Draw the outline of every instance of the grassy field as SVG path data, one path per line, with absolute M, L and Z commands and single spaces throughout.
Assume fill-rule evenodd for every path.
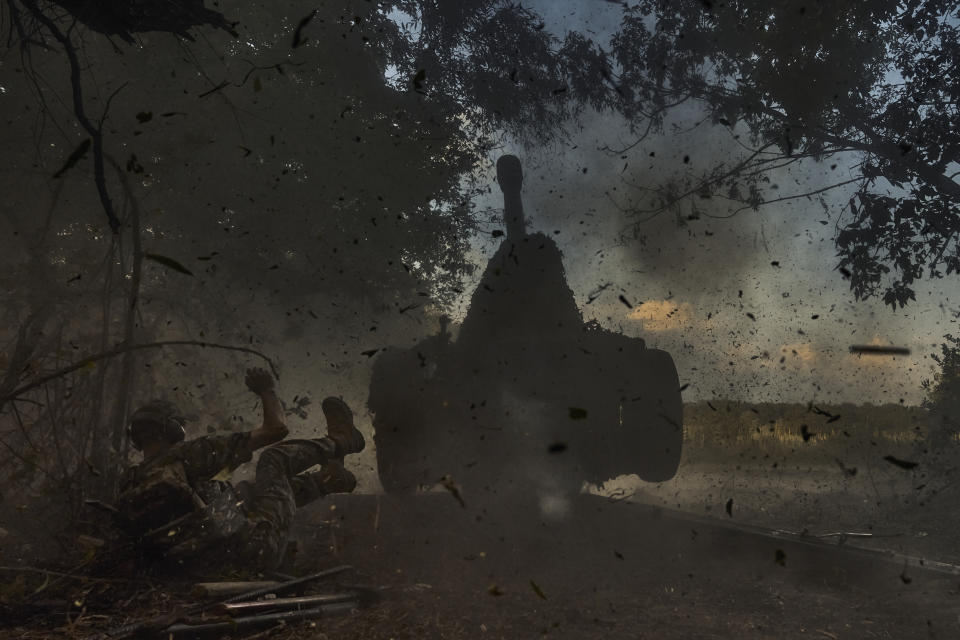
M 920 455 L 926 435 L 926 413 L 922 408 L 896 405 L 850 405 L 829 406 L 786 404 L 766 404 L 756 405 L 725 401 L 690 403 L 684 407 L 684 435 L 685 459 L 690 463 L 723 463 L 738 459 L 744 460 L 777 459 L 787 462 L 835 464 L 837 460 L 848 461 L 860 460 L 865 457 L 889 456 L 908 461 Z
M 922 408 L 893 405 L 880 406 L 771 404 L 753 405 L 735 402 L 713 401 L 688 404 L 684 408 L 684 449 L 679 470 L 673 479 L 660 483 L 644 483 L 635 476 L 622 476 L 597 487 L 587 487 L 590 492 L 733 522 L 820 535 L 846 530 L 876 537 L 864 543 L 894 548 L 901 552 L 960 560 L 960 551 L 951 537 L 959 523 L 954 515 L 959 485 L 955 462 L 960 456 L 960 442 L 935 452 L 926 450 L 928 415 Z

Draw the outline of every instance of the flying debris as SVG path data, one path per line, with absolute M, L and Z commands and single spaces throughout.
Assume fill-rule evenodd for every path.
M 876 345 L 853 345 L 848 349 L 852 353 L 856 353 L 862 355 L 910 355 L 910 348 L 903 347 Z
M 441 477 L 437 482 L 452 494 L 451 495 L 460 503 L 461 507 L 466 508 L 465 502 L 461 494 L 452 477 L 448 474 Z
M 892 455 L 884 456 L 884 460 L 894 465 L 906 470 L 911 470 L 918 466 L 919 463 L 900 459 L 895 457 Z
M 604 291 L 611 286 L 611 283 L 604 283 L 588 294 L 588 299 L 586 304 L 590 304 L 594 302 L 602 293 Z M 620 297 L 623 298 L 623 296 Z
M 811 404 L 809 410 L 818 415 L 821 415 L 828 418 L 826 423 L 831 423 L 841 419 L 842 415 L 838 414 L 832 414 L 816 406 Z
M 193 276 L 194 274 L 180 263 L 173 259 L 166 256 L 150 253 L 144 253 L 144 258 L 154 261 L 170 269 L 186 275 Z
M 835 459 L 835 461 L 840 468 L 846 476 L 851 477 L 855 477 L 858 471 L 856 467 L 849 467 L 851 468 L 846 467 L 844 463 L 840 459 Z
M 308 39 L 302 36 L 302 31 L 306 26 L 316 15 L 318 10 L 314 9 L 311 13 L 301 19 L 298 24 L 295 30 L 292 43 L 290 48 L 297 48 L 306 42 Z
M 533 591 L 540 599 L 546 600 L 547 598 L 545 594 L 539 586 L 532 578 L 529 582 Z

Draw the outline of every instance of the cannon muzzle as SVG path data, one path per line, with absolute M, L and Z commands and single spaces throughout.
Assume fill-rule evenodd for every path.
M 517 241 L 525 235 L 525 228 L 521 194 L 523 176 L 520 161 L 516 156 L 506 155 L 499 158 L 497 162 L 497 180 L 504 195 L 504 218 L 507 229 L 507 238 Z

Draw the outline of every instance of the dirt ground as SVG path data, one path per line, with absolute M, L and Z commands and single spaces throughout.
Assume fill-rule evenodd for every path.
M 420 625 L 416 633 L 406 636 L 402 624 L 368 629 L 358 638 L 473 637 L 510 638 L 540 636 L 602 638 L 951 638 L 960 632 L 960 576 L 925 570 L 901 560 L 866 551 L 849 550 L 824 541 L 770 537 L 641 505 L 582 496 L 562 519 L 544 519 L 534 508 L 475 514 L 442 493 L 400 499 L 384 497 L 336 502 L 328 546 L 366 571 L 383 576 L 393 572 L 396 594 L 413 594 L 419 610 L 413 615 Z M 396 528 L 407 531 L 402 540 L 394 537 Z M 320 545 L 325 533 L 315 530 Z
M 960 564 L 960 538 L 953 533 L 960 525 L 960 501 L 955 474 L 944 477 L 930 477 L 923 469 L 905 470 L 876 457 L 874 461 L 860 460 L 845 467 L 838 463 L 802 465 L 786 469 L 760 465 L 686 464 L 672 481 L 650 485 L 626 477 L 610 483 L 604 488 L 607 495 L 628 496 L 631 501 L 687 514 L 715 519 L 726 525 L 746 524 L 764 528 L 817 535 L 847 532 L 863 534 L 856 542 L 861 546 L 886 549 Z
M 960 577 L 947 566 L 933 567 L 929 559 L 949 561 L 957 542 L 945 517 L 925 523 L 904 511 L 910 530 L 924 528 L 923 536 L 867 540 L 765 535 L 754 527 L 765 511 L 753 509 L 745 486 L 729 516 L 719 498 L 709 513 L 670 510 L 658 505 L 655 487 L 630 501 L 583 494 L 546 517 L 536 500 L 510 506 L 493 499 L 483 503 L 466 498 L 464 507 L 447 491 L 407 496 L 339 495 L 301 512 L 296 532 L 297 553 L 288 568 L 300 574 L 347 562 L 356 568 L 338 582 L 373 586 L 382 599 L 374 606 L 344 615 L 259 632 L 258 638 L 347 640 L 506 638 L 790 639 L 795 638 L 960 638 Z M 3 638 L 92 638 L 115 626 L 168 608 L 187 599 L 186 585 L 116 583 L 100 589 L 89 583 L 74 586 L 85 594 L 87 610 L 49 605 L 46 613 L 0 631 Z M 782 494 L 777 516 L 796 525 L 809 520 L 825 529 L 859 518 L 832 495 L 821 505 L 811 496 L 795 492 Z M 893 508 L 885 515 L 887 525 L 897 522 Z M 904 555 L 879 552 L 892 549 Z

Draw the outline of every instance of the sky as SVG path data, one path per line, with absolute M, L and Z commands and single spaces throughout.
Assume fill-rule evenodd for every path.
M 703 123 L 698 104 L 674 109 L 661 135 L 652 136 L 626 154 L 610 153 L 636 140 L 614 116 L 588 113 L 564 141 L 531 148 L 506 140 L 479 178 L 493 189 L 474 200 L 481 230 L 472 239 L 471 260 L 478 268 L 452 309 L 436 309 L 462 321 L 486 263 L 501 241 L 490 232 L 501 229 L 502 198 L 491 166 L 502 153 L 520 156 L 525 174 L 523 193 L 529 232 L 543 232 L 554 239 L 563 253 L 567 279 L 585 320 L 596 320 L 605 328 L 644 339 L 648 346 L 668 351 L 676 363 L 686 402 L 728 397 L 751 402 L 888 403 L 919 404 L 925 398 L 921 383 L 937 370 L 930 354 L 939 353 L 944 334 L 958 333 L 956 316 L 960 309 L 960 285 L 956 278 L 920 282 L 915 303 L 894 311 L 879 300 L 856 301 L 837 267 L 835 239 L 839 217 L 852 192 L 843 188 L 828 193 L 829 211 L 825 214 L 816 202 L 801 199 L 743 212 L 727 220 L 704 218 L 681 223 L 669 212 L 637 226 L 637 238 L 629 231 L 633 220 L 622 210 L 650 205 L 633 185 L 652 185 L 700 172 L 741 149 L 732 136 L 746 132 Z M 576 29 L 603 42 L 618 26 L 622 8 L 618 3 L 534 1 L 523 3 L 538 13 L 555 35 Z M 852 177 L 853 156 L 818 164 L 811 162 L 771 175 L 780 195 L 807 192 Z M 380 334 L 383 344 L 409 346 L 436 329 L 436 325 L 410 324 L 391 336 Z M 908 356 L 862 356 L 850 353 L 850 346 L 862 344 L 892 345 L 911 349 Z M 367 369 L 352 370 L 358 403 L 364 394 Z M 722 204 L 696 201 L 706 214 L 725 215 Z
M 603 149 L 624 147 L 634 140 L 614 117 L 598 114 L 588 117 L 566 142 L 528 149 L 508 142 L 490 158 L 512 152 L 521 158 L 525 174 L 523 195 L 529 232 L 542 232 L 555 239 L 563 254 L 567 277 L 585 319 L 631 336 L 643 337 L 649 346 L 668 350 L 676 362 L 687 402 L 722 397 L 758 402 L 887 403 L 919 404 L 924 398 L 921 383 L 937 370 L 929 354 L 939 353 L 943 335 L 956 332 L 960 287 L 956 278 L 922 281 L 917 288 L 917 301 L 895 311 L 878 300 L 857 301 L 837 268 L 835 241 L 839 216 L 852 191 L 842 188 L 829 192 L 827 215 L 816 202 L 800 199 L 743 212 L 727 220 L 706 218 L 681 223 L 669 212 L 638 226 L 643 241 L 622 238 L 632 221 L 622 210 L 649 204 L 641 191 L 629 185 L 648 185 L 704 169 L 738 150 L 733 131 L 709 123 L 693 126 L 703 117 L 696 104 L 675 112 L 661 135 L 653 136 L 624 156 Z M 602 39 L 615 28 L 619 8 L 616 4 L 535 2 L 524 3 L 541 14 L 556 34 L 575 27 Z M 844 180 L 853 157 L 804 164 L 772 176 L 780 195 L 805 192 Z M 497 187 L 475 202 L 485 231 L 474 238 L 472 259 L 480 268 L 453 312 L 455 320 L 463 317 L 482 267 L 500 242 L 488 232 L 497 228 L 503 200 Z M 850 346 L 862 344 L 892 345 L 911 349 L 908 356 L 864 356 L 851 353 Z M 725 215 L 725 204 L 696 202 L 706 213 Z M 493 172 L 483 177 L 494 183 Z
M 878 301 L 856 302 L 836 267 L 834 238 L 838 213 L 848 197 L 841 189 L 832 197 L 832 209 L 826 217 L 817 204 L 803 200 L 744 212 L 729 220 L 703 218 L 680 225 L 672 214 L 661 215 L 637 228 L 644 241 L 622 238 L 631 221 L 619 208 L 646 204 L 631 184 L 655 184 L 661 180 L 702 170 L 737 149 L 728 129 L 707 124 L 691 129 L 700 116 L 695 106 L 675 113 L 662 135 L 654 136 L 623 157 L 601 150 L 625 146 L 634 141 L 620 122 L 606 115 L 588 115 L 566 141 L 529 149 L 507 141 L 490 158 L 513 152 L 521 158 L 526 176 L 523 193 L 530 231 L 541 231 L 554 238 L 563 253 L 569 284 L 586 320 L 596 320 L 606 328 L 645 339 L 649 346 L 667 350 L 674 357 L 688 402 L 721 397 L 760 402 L 921 402 L 921 381 L 935 373 L 930 354 L 938 352 L 944 334 L 960 332 L 956 325 L 960 287 L 955 279 L 921 282 L 916 302 L 895 312 Z M 540 14 L 554 34 L 575 28 L 602 40 L 617 27 L 621 6 L 601 1 L 574 3 L 539 0 L 525 3 Z M 334 368 L 304 357 L 304 345 L 283 332 L 282 358 L 303 380 L 320 380 L 326 388 L 350 378 L 351 402 L 362 406 L 369 374 L 369 357 Z M 486 261 L 500 243 L 490 232 L 500 228 L 501 197 L 497 187 L 475 201 L 482 231 L 473 238 L 472 261 L 480 268 L 453 309 L 447 311 L 461 320 Z M 415 323 L 412 315 L 409 325 L 388 336 L 385 331 L 345 347 L 357 352 L 394 345 L 409 346 L 437 327 Z M 774 177 L 784 193 L 795 193 L 827 184 L 828 167 L 813 165 Z M 912 349 L 908 357 L 862 357 L 849 354 L 851 344 L 891 344 Z M 311 345 L 336 342 L 333 336 L 310 335 Z M 492 170 L 481 178 L 494 186 Z M 853 162 L 838 162 L 840 173 Z
M 630 220 L 608 196 L 622 197 L 620 206 L 643 196 L 625 186 L 620 171 L 625 162 L 596 151 L 611 142 L 612 125 L 599 117 L 563 149 L 504 148 L 522 158 L 525 175 L 523 195 L 529 232 L 542 232 L 554 238 L 563 253 L 568 281 L 586 320 L 596 320 L 606 328 L 646 339 L 648 345 L 670 351 L 678 367 L 686 401 L 730 397 L 759 402 L 853 402 L 918 404 L 923 398 L 921 380 L 932 377 L 934 364 L 928 354 L 937 353 L 944 334 L 955 332 L 960 288 L 955 279 L 923 281 L 917 289 L 917 301 L 895 311 L 878 300 L 857 301 L 838 270 L 834 239 L 836 218 L 848 197 L 841 188 L 832 199 L 829 220 L 817 203 L 799 200 L 741 213 L 728 220 L 703 218 L 679 224 L 675 216 L 667 213 L 638 226 L 646 241 L 620 240 Z M 696 132 L 684 136 L 664 135 L 643 146 L 657 153 L 649 173 L 685 170 L 675 156 L 687 149 L 703 149 L 704 140 L 717 135 Z M 911 349 L 906 357 L 853 355 L 848 348 L 858 344 L 894 345 Z M 476 203 L 495 229 L 502 205 L 497 188 Z M 500 242 L 485 234 L 476 239 L 472 258 L 481 268 Z M 812 166 L 800 176 L 783 176 L 783 190 L 816 181 L 823 167 Z M 455 310 L 455 319 L 467 311 L 473 280 Z M 629 308 L 618 299 L 621 293 L 632 304 Z

